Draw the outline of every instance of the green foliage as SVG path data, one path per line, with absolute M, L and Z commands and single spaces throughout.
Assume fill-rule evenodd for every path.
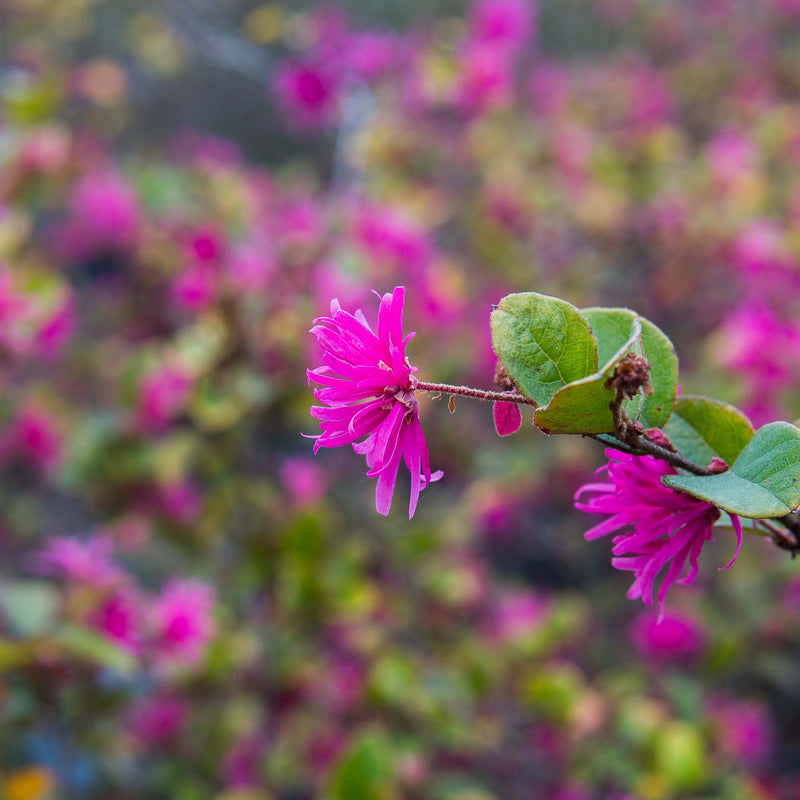
M 356 738 L 335 767 L 329 792 L 329 796 L 334 800 L 387 800 L 392 796 L 390 779 L 392 771 L 392 751 L 389 742 L 377 731 L 367 731 Z
M 618 348 L 628 335 L 633 320 L 638 319 L 641 325 L 641 341 L 644 355 L 650 362 L 650 379 L 653 390 L 652 394 L 645 398 L 641 414 L 643 422 L 652 427 L 662 427 L 669 419 L 676 402 L 678 375 L 678 360 L 672 342 L 655 324 L 628 308 L 603 308 L 596 307 L 581 310 L 591 325 L 597 339 L 601 362 Z
M 607 385 L 621 359 L 630 353 L 642 354 L 641 324 L 638 318 L 634 316 L 628 321 L 628 332 L 617 349 L 598 372 L 562 387 L 546 407 L 537 409 L 534 418 L 536 426 L 548 434 L 611 433 L 616 429 L 611 407 L 616 395 L 615 390 Z M 625 402 L 626 412 L 635 419 L 641 408 L 641 394 Z M 609 348 L 600 346 L 601 360 L 603 351 Z
M 29 636 L 41 635 L 51 630 L 56 622 L 60 596 L 56 587 L 42 581 L 32 580 L 5 580 L 0 583 L 0 613 L 15 632 Z
M 731 513 L 750 518 L 773 518 L 785 516 L 800 505 L 800 429 L 786 422 L 774 422 L 759 429 L 726 473 L 709 476 L 681 475 L 665 476 L 662 480 L 667 485 L 709 502 Z
M 515 385 L 521 393 L 541 406 L 547 405 L 561 387 L 590 375 L 597 370 L 598 362 L 597 344 L 588 322 L 576 307 L 563 300 L 531 292 L 508 295 L 502 299 L 491 315 L 492 342 L 496 353 Z
M 98 632 L 85 627 L 71 624 L 63 624 L 53 639 L 70 657 L 112 670 L 122 675 L 134 675 L 138 668 L 137 659 L 128 651 L 118 646 L 107 637 Z
M 669 723 L 658 732 L 655 743 L 654 756 L 657 770 L 669 784 L 673 791 L 687 791 L 700 788 L 707 774 L 707 757 L 702 736 L 698 730 L 687 722 L 676 720 Z
M 708 465 L 714 457 L 723 458 L 729 465 L 734 463 L 754 434 L 752 423 L 740 410 L 731 405 L 709 397 L 688 395 L 680 398 L 671 418 L 663 430 L 676 448 L 686 457 L 701 466 Z

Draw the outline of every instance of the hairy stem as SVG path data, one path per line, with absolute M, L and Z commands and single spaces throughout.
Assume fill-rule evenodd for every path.
M 429 383 L 418 381 L 415 388 L 419 390 L 430 392 L 453 395 L 459 395 L 489 402 L 513 402 L 519 404 L 526 404 L 536 408 L 536 403 L 515 391 L 501 392 L 475 389 L 470 387 L 436 383 Z

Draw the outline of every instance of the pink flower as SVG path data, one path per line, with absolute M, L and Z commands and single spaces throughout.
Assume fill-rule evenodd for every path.
M 652 662 L 659 663 L 689 661 L 698 655 L 705 645 L 706 634 L 699 623 L 691 617 L 673 612 L 667 613 L 660 619 L 648 612 L 638 615 L 630 629 L 630 637 L 639 655 Z
M 26 343 L 19 329 L 20 323 L 24 322 L 30 311 L 30 301 L 20 292 L 15 288 L 11 271 L 0 260 L 0 345 L 13 353 L 19 353 L 25 349 Z
M 110 170 L 87 173 L 77 182 L 70 198 L 71 219 L 63 231 L 64 243 L 72 256 L 81 257 L 101 251 L 122 249 L 131 243 L 140 226 L 141 220 L 141 210 L 136 192 L 123 176 Z
M 286 459 L 280 466 L 280 479 L 284 489 L 286 490 L 293 505 L 304 507 L 313 507 L 323 499 L 327 488 L 327 481 L 325 473 L 319 465 L 307 458 L 297 457 Z
M 201 490 L 189 480 L 181 480 L 158 487 L 156 499 L 156 504 L 163 513 L 176 522 L 187 524 L 194 520 L 201 513 L 203 504 L 203 496 Z
M 216 298 L 218 286 L 217 272 L 213 265 L 206 261 L 191 261 L 173 281 L 171 285 L 171 293 L 176 304 L 191 311 L 202 311 L 208 308 Z
M 226 265 L 227 276 L 234 291 L 243 294 L 264 292 L 267 288 L 272 277 L 279 270 L 277 260 L 268 242 L 252 241 L 239 246 L 231 255 Z
M 215 594 L 212 587 L 198 580 L 184 580 L 176 579 L 167 584 L 153 605 L 151 621 L 154 632 L 154 645 L 156 649 L 156 660 L 166 665 L 191 666 L 201 659 L 214 631 L 212 612 L 215 601 Z
M 13 422 L 8 435 L 8 443 L 13 451 L 28 461 L 41 471 L 45 472 L 55 467 L 61 459 L 63 444 L 61 435 L 52 416 L 42 409 L 31 405 L 21 409 Z
M 721 749 L 736 763 L 747 768 L 755 768 L 763 765 L 773 752 L 775 744 L 775 731 L 767 708 L 758 702 L 752 701 L 722 700 L 712 704 L 710 715 L 716 724 Z
M 575 507 L 581 510 L 611 516 L 586 532 L 585 537 L 589 541 L 622 530 L 613 540 L 612 564 L 615 568 L 634 572 L 635 580 L 628 593 L 629 599 L 641 598 L 645 604 L 652 605 L 655 579 L 663 568 L 669 565 L 658 594 L 660 609 L 659 619 L 663 619 L 666 593 L 674 582 L 689 584 L 695 580 L 698 570 L 698 558 L 705 542 L 712 539 L 713 524 L 720 516 L 719 510 L 711 504 L 664 486 L 661 477 L 677 473 L 668 463 L 650 456 L 636 456 L 607 448 L 608 465 L 597 472 L 607 471 L 610 482 L 585 484 L 575 494 Z M 741 524 L 737 516 L 731 515 L 737 538 L 737 548 L 734 557 L 724 569 L 730 567 L 738 556 L 742 538 Z M 579 498 L 586 493 L 594 493 L 588 502 L 580 502 Z M 690 565 L 689 573 L 682 577 L 687 559 Z
M 456 89 L 456 100 L 460 108 L 467 113 L 482 113 L 507 105 L 511 99 L 513 87 L 513 76 L 512 61 L 507 50 L 490 43 L 477 42 L 469 44 L 461 54 L 459 65 L 459 74 Z
M 529 91 L 532 103 L 532 110 L 537 116 L 547 117 L 559 114 L 564 110 L 567 104 L 569 91 L 569 77 L 565 69 L 558 65 L 550 63 L 543 63 L 536 66 L 531 74 L 529 84 Z
M 297 126 L 308 128 L 317 128 L 332 124 L 337 116 L 341 89 L 339 76 L 323 62 L 308 61 L 285 64 L 276 76 L 274 83 L 274 89 L 280 101 Z
M 707 156 L 713 176 L 724 188 L 731 188 L 744 175 L 751 171 L 756 163 L 757 155 L 756 147 L 753 142 L 735 129 L 728 128 L 722 130 L 711 139 L 707 146 Z
M 266 751 L 267 742 L 264 736 L 260 734 L 252 734 L 238 740 L 226 754 L 223 761 L 222 770 L 222 778 L 226 787 L 233 788 L 248 788 L 258 787 L 263 784 L 259 773 L 261 761 Z
M 549 603 L 540 596 L 528 590 L 518 589 L 508 591 L 499 597 L 491 617 L 491 624 L 487 629 L 487 634 L 494 640 L 502 644 L 519 640 L 524 638 L 539 628 L 546 617 L 549 610 Z
M 157 432 L 165 430 L 173 419 L 180 413 L 189 398 L 192 387 L 192 379 L 184 370 L 177 366 L 165 365 L 155 372 L 143 378 L 140 386 L 137 414 L 137 422 L 140 429 L 147 432 Z
M 718 333 L 717 360 L 728 369 L 750 376 L 758 388 L 758 394 L 790 386 L 800 371 L 800 327 L 783 321 L 766 304 L 752 303 L 742 306 L 730 315 Z
M 379 513 L 387 515 L 390 510 L 401 457 L 411 473 L 411 494 L 408 518 L 413 517 L 421 490 L 442 476 L 441 471 L 431 474 L 428 448 L 419 420 L 419 406 L 415 394 L 417 369 L 410 364 L 404 351 L 414 333 L 403 338 L 402 323 L 405 287 L 396 287 L 392 293 L 381 297 L 376 336 L 360 311 L 353 315 L 341 309 L 337 300 L 331 302 L 331 316 L 318 318 L 311 330 L 322 347 L 324 366 L 307 371 L 308 381 L 321 384 L 323 388 L 314 390 L 315 398 L 326 405 L 311 407 L 311 415 L 320 420 L 322 434 L 315 438 L 314 453 L 320 448 L 352 444 L 356 452 L 366 456 L 369 477 L 377 477 L 376 506 Z
M 141 628 L 140 600 L 130 588 L 124 586 L 105 597 L 89 618 L 92 625 L 121 646 L 131 651 L 136 651 L 139 645 Z
M 72 337 L 77 326 L 76 302 L 72 294 L 67 294 L 63 301 L 44 319 L 35 334 L 35 344 L 42 357 L 48 360 L 55 360 L 60 354 L 64 346 Z
M 479 0 L 471 7 L 469 15 L 469 31 L 472 38 L 481 42 L 504 46 L 510 49 L 518 49 L 529 37 L 534 27 L 536 6 L 527 0 Z
M 406 270 L 416 270 L 423 269 L 430 264 L 433 254 L 433 245 L 427 233 L 418 225 L 390 207 L 369 207 L 362 210 L 355 219 L 354 234 L 357 242 L 377 262 L 400 266 Z
M 144 698 L 132 707 L 128 721 L 128 727 L 131 733 L 144 744 L 151 747 L 167 744 L 178 735 L 184 723 L 189 711 L 188 704 L 180 698 L 172 695 L 160 695 Z
M 352 34 L 346 44 L 347 50 L 346 56 L 348 64 L 355 74 L 367 81 L 377 80 L 388 74 L 396 64 L 400 50 L 401 39 L 394 34 L 368 31 L 363 33 Z
M 99 588 L 106 589 L 123 583 L 127 577 L 112 560 L 113 550 L 113 543 L 110 537 L 102 535 L 94 535 L 84 540 L 73 537 L 51 537 L 43 549 L 34 556 L 33 567 L 38 573 L 87 584 Z

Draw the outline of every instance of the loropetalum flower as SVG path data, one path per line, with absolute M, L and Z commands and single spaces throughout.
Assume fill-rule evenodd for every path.
M 662 619 L 666 594 L 673 583 L 691 584 L 698 574 L 698 559 L 705 543 L 712 539 L 713 526 L 721 513 L 714 505 L 662 485 L 661 477 L 677 472 L 665 461 L 649 456 L 636 456 L 607 448 L 608 464 L 596 473 L 607 472 L 610 481 L 587 483 L 575 494 L 575 507 L 585 512 L 611 515 L 585 533 L 585 539 L 592 540 L 613 533 L 612 564 L 615 568 L 634 572 L 635 580 L 628 593 L 630 599 L 641 598 L 645 604 L 652 605 L 656 578 L 663 568 L 668 567 L 657 595 Z M 737 538 L 737 548 L 734 557 L 723 569 L 730 567 L 737 559 L 742 540 L 742 526 L 737 516 L 730 515 Z M 586 503 L 580 499 L 587 494 L 591 495 Z
M 215 632 L 213 617 L 216 595 L 213 586 L 197 580 L 175 578 L 169 582 L 151 608 L 151 623 L 156 662 L 165 667 L 189 667 L 194 665 L 202 658 L 209 643 Z
M 417 369 L 409 363 L 405 351 L 413 333 L 403 338 L 402 323 L 405 287 L 396 287 L 392 293 L 381 296 L 376 334 L 361 311 L 352 314 L 343 310 L 335 298 L 331 304 L 330 317 L 317 318 L 311 330 L 323 349 L 323 366 L 307 371 L 308 380 L 322 385 L 313 394 L 324 406 L 312 406 L 311 415 L 320 420 L 321 434 L 315 438 L 314 453 L 321 448 L 352 444 L 355 451 L 366 456 L 369 477 L 377 477 L 376 509 L 385 516 L 390 510 L 401 458 L 411 472 L 411 490 L 409 518 L 413 517 L 421 490 L 443 476 L 441 471 L 431 473 L 428 447 L 420 424 L 418 402 L 415 394 Z

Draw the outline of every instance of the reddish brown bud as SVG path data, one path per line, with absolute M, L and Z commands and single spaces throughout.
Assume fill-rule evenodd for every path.
M 644 434 L 649 440 L 663 448 L 668 450 L 671 452 L 676 452 L 676 449 L 664 432 L 658 428 L 650 428 L 645 430 Z
M 714 457 L 710 463 L 708 467 L 709 471 L 716 474 L 721 473 L 728 471 L 729 467 L 726 461 L 718 457 Z
M 653 389 L 650 383 L 650 372 L 651 364 L 645 357 L 629 353 L 618 363 L 613 374 L 605 383 L 606 388 L 614 389 L 626 399 L 632 399 L 641 388 L 646 396 L 652 394 Z
M 503 391 L 513 391 L 515 387 L 502 363 L 498 359 L 495 369 L 494 378 L 494 382 L 497 387 Z

